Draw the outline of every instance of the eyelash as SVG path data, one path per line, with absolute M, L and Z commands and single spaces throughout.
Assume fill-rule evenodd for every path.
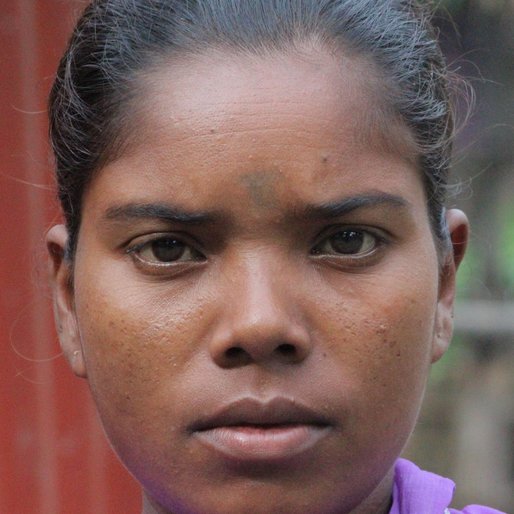
M 155 234 L 131 245 L 126 249 L 126 253 L 130 255 L 138 265 L 150 268 L 159 269 L 165 268 L 168 269 L 177 265 L 198 262 L 204 262 L 206 258 L 201 251 L 196 248 L 200 245 L 189 243 L 185 237 L 172 234 Z M 155 255 L 156 247 L 160 242 L 164 245 L 160 249 L 165 252 L 167 251 L 171 253 L 169 261 L 161 260 Z M 143 252 L 148 251 L 152 253 L 154 258 L 145 258 Z M 183 259 L 184 255 L 186 255 L 187 259 Z
M 355 226 L 338 226 L 331 227 L 320 236 L 317 243 L 312 247 L 311 254 L 314 258 L 323 259 L 329 259 L 340 264 L 352 266 L 365 266 L 370 264 L 370 261 L 378 257 L 381 251 L 390 241 L 387 235 L 377 229 L 372 229 Z M 350 243 L 350 248 L 346 248 L 351 250 L 352 239 L 356 236 L 357 245 L 361 239 L 361 242 L 366 247 L 363 251 L 358 247 L 356 251 L 346 253 L 338 252 L 334 245 Z M 338 242 L 336 236 L 341 236 Z M 328 244 L 331 248 L 326 248 Z
M 380 249 L 388 243 L 389 239 L 381 232 L 366 228 L 350 226 L 334 226 L 326 230 L 317 238 L 317 242 L 311 248 L 310 255 L 316 259 L 328 259 L 339 264 L 351 266 L 365 266 L 373 259 L 378 256 Z M 190 238 L 180 235 L 164 233 L 150 235 L 141 240 L 136 239 L 125 251 L 135 261 L 138 266 L 158 272 L 175 268 L 183 269 L 185 265 L 205 262 L 208 258 L 198 249 L 200 245 L 196 242 L 190 242 Z M 171 260 L 161 260 L 155 255 L 156 247 L 159 243 L 163 245 L 160 250 L 170 252 Z M 336 245 L 349 245 L 348 249 L 357 248 L 357 252 L 339 253 Z M 358 248 L 359 241 L 367 248 L 363 251 Z M 144 256 L 147 251 L 151 253 L 150 258 Z

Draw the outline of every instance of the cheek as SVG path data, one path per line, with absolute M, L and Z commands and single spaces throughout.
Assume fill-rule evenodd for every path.
M 202 339 L 204 309 L 200 297 L 190 298 L 190 294 L 181 293 L 179 298 L 169 293 L 169 288 L 157 284 L 145 285 L 120 279 L 112 269 L 111 274 L 76 285 L 76 306 L 91 392 L 110 443 L 125 464 L 141 481 L 152 480 L 158 475 L 171 480 L 186 473 L 181 467 L 187 458 L 178 458 L 171 463 L 171 457 L 181 456 L 186 445 L 181 428 L 183 424 L 181 405 L 183 398 L 183 385 L 188 376 L 191 365 L 198 353 Z
M 375 422 L 385 429 L 400 422 L 407 427 L 413 423 L 417 415 L 423 394 L 431 360 L 431 348 L 436 307 L 437 289 L 433 282 L 414 276 L 406 277 L 400 282 L 383 276 L 375 283 L 370 279 L 364 284 L 361 280 L 358 288 L 347 287 L 343 299 L 332 303 L 329 311 L 325 310 L 324 316 L 332 322 L 326 326 L 327 353 L 332 356 L 330 360 L 338 365 L 340 375 L 346 377 L 345 381 L 352 396 L 354 412 L 353 420 L 358 428 L 372 427 Z M 424 295 L 419 294 L 420 290 L 426 291 Z
M 198 351 L 198 342 L 202 340 L 202 321 L 204 310 L 201 297 L 177 291 L 177 295 L 170 294 L 169 286 L 157 284 L 142 284 L 117 275 L 115 268 L 108 274 L 97 273 L 94 280 L 77 281 L 75 294 L 77 315 L 85 357 L 90 387 L 105 425 L 119 417 L 142 416 L 147 418 L 162 409 L 161 397 L 169 395 L 164 405 L 169 402 L 170 389 L 186 371 L 189 363 Z M 86 272 L 76 276 L 92 277 Z

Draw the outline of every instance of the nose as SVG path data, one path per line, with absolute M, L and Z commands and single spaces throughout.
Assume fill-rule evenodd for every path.
M 255 259 L 238 268 L 238 273 L 229 275 L 224 290 L 224 294 L 218 311 L 220 315 L 210 343 L 210 354 L 215 363 L 222 368 L 236 368 L 255 363 L 278 362 L 286 365 L 302 363 L 312 351 L 311 337 L 306 323 L 302 318 L 293 276 L 278 271 L 277 266 Z

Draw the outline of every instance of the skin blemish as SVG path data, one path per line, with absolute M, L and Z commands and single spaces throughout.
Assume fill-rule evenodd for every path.
M 275 191 L 275 187 L 280 178 L 279 172 L 274 171 L 258 171 L 243 175 L 240 180 L 242 184 L 247 190 L 250 197 L 254 205 L 261 208 L 276 208 L 279 204 Z

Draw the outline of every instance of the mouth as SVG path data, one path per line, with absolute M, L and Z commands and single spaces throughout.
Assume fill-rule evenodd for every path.
M 317 444 L 330 432 L 332 425 L 325 416 L 291 399 L 279 397 L 264 402 L 251 398 L 244 398 L 224 406 L 218 411 L 199 420 L 191 426 L 191 432 L 198 441 L 226 459 L 241 462 L 275 462 L 284 461 L 306 452 Z

